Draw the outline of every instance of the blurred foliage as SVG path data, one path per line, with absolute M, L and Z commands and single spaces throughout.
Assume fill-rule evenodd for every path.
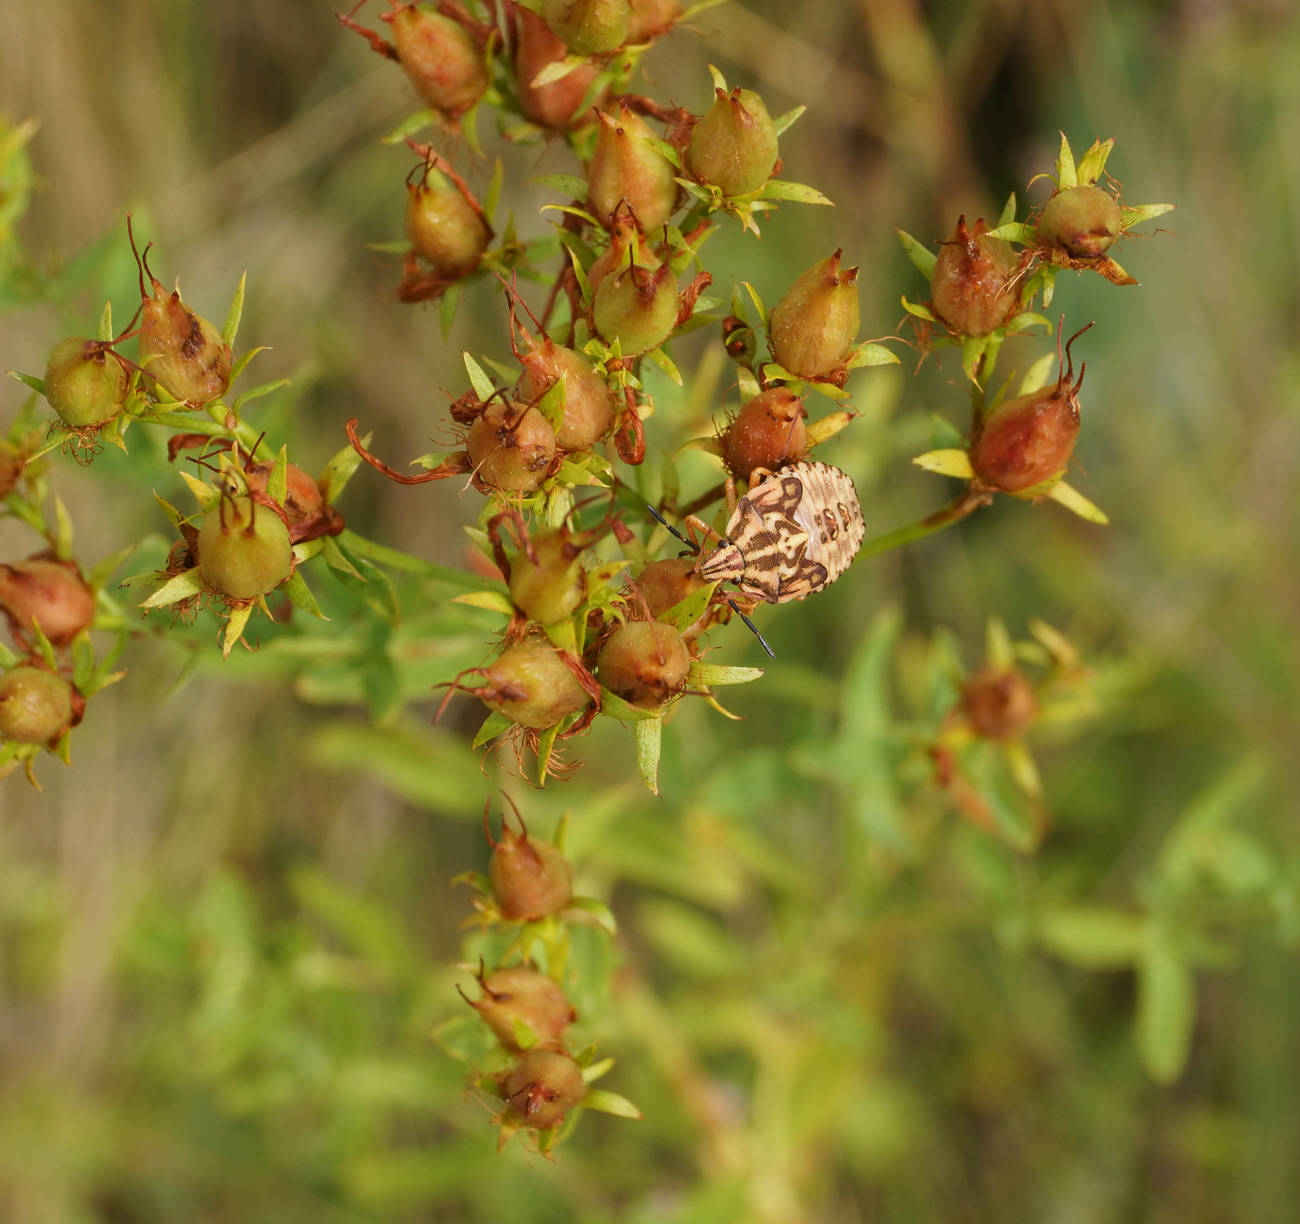
M 999 504 L 944 534 L 857 566 L 831 590 L 764 621 L 779 662 L 727 699 L 742 723 L 685 702 L 665 732 L 658 801 L 634 777 L 631 736 L 608 724 L 593 731 L 574 781 L 533 791 L 469 747 L 481 713 L 460 697 L 432 730 L 429 686 L 481 661 L 493 617 L 455 602 L 472 499 L 354 480 L 344 506 L 351 526 L 428 561 L 394 577 L 397 627 L 340 585 L 321 589 L 322 606 L 350 632 L 318 640 L 309 625 L 221 664 L 209 623 L 189 630 L 202 653 L 140 627 L 126 679 L 103 693 L 77 736 L 74 767 L 0 789 L 0 1217 L 24 1224 L 351 1221 L 713 1221 L 1294 1220 L 1299 1204 L 1300 849 L 1295 832 L 1297 529 L 1296 201 L 1300 199 L 1300 23 L 1285 3 L 1184 0 L 1126 4 L 873 0 L 712 9 L 646 61 L 658 95 L 697 104 L 706 57 L 783 109 L 808 104 L 784 172 L 839 201 L 830 218 L 791 206 L 765 221 L 763 241 L 720 233 L 715 254 L 772 299 L 836 237 L 863 267 L 864 332 L 893 331 L 916 278 L 892 230 L 938 238 L 960 213 L 989 216 L 1055 154 L 1059 135 L 1118 137 L 1109 167 L 1141 199 L 1181 200 L 1164 236 L 1124 251 L 1141 290 L 1062 278 L 1057 303 L 1091 330 L 1079 460 L 1110 528 L 1082 523 L 1053 505 Z M 376 142 L 411 105 L 404 84 L 319 7 L 291 0 L 199 6 L 17 0 L 0 50 L 0 244 L 5 368 L 42 370 L 53 340 L 135 294 L 120 216 L 132 207 L 209 314 L 249 270 L 243 328 L 270 348 L 261 377 L 294 380 L 262 415 L 320 470 L 352 415 L 375 423 L 378 450 L 416 454 L 463 379 L 457 349 L 504 355 L 496 302 L 466 300 L 446 345 L 436 314 L 388 299 L 395 271 L 366 246 L 398 235 L 406 156 Z M 609 1084 L 642 1108 L 643 1123 L 589 1116 L 554 1164 L 495 1144 L 448 1037 L 485 936 L 460 937 L 471 894 L 446 882 L 485 863 L 481 801 L 503 784 L 542 833 L 566 810 L 579 892 L 607 900 L 621 922 L 617 954 L 576 928 L 582 1038 L 619 1060 Z M 1032 855 L 966 820 L 926 754 L 963 679 L 981 666 L 990 616 L 1024 639 L 1034 617 L 1066 631 L 1090 668 L 1096 719 L 1044 724 L 1030 735 L 1048 813 Z M 907 461 L 965 423 L 961 370 L 948 354 L 920 372 L 874 371 L 830 457 L 854 477 L 873 532 L 934 509 L 936 481 Z M 88 565 L 135 540 L 150 564 L 165 552 L 151 490 L 180 488 L 166 455 L 144 446 L 54 474 Z M 675 357 L 696 375 L 682 394 L 657 381 L 651 448 L 708 432 L 725 390 L 721 345 L 702 335 Z M 528 179 L 572 166 L 539 148 L 505 149 L 508 206 L 523 219 L 551 198 Z M 1026 372 L 1045 343 L 1018 337 L 1003 352 L 1004 369 Z M 719 658 L 753 663 L 759 648 L 733 632 Z M 30 530 L 4 522 L 6 556 L 32 550 Z M 686 457 L 683 485 L 717 478 L 703 455 Z M 6 429 L 27 394 L 8 383 Z

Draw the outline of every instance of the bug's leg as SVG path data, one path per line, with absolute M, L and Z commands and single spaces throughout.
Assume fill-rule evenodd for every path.
M 725 483 L 725 494 L 727 506 L 727 522 L 730 523 L 735 514 L 737 502 L 737 497 L 736 484 L 733 477 L 728 476 Z M 753 483 L 753 479 L 751 475 L 751 488 Z
M 701 536 L 706 543 L 711 537 L 721 542 L 725 542 L 724 537 L 720 536 L 714 529 L 693 514 L 686 517 L 683 522 L 692 533 Z
M 752 471 L 748 483 L 748 488 L 753 489 L 774 474 L 773 470 L 762 467 L 755 467 Z

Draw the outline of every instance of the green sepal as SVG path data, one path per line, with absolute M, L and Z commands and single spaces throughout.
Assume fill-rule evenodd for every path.
M 227 347 L 233 346 L 241 320 L 246 288 L 246 270 L 242 275 L 231 301 L 222 331 L 222 340 Z
M 897 229 L 897 233 L 911 262 L 929 283 L 932 279 L 937 260 L 937 254 L 925 246 L 921 242 L 905 231 Z
M 637 722 L 634 726 L 638 769 L 649 790 L 656 796 L 660 794 L 657 782 L 657 771 L 661 753 L 662 735 L 662 717 L 651 717 Z

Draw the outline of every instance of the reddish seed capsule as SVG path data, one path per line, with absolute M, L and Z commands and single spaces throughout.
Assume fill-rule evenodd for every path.
M 501 840 L 495 845 L 489 864 L 489 874 L 502 916 L 511 921 L 535 921 L 566 909 L 573 897 L 572 867 L 556 845 L 531 839 L 525 831 L 516 833 L 507 826 L 503 831 Z
M 709 584 L 696 572 L 696 559 L 692 558 L 667 558 L 648 563 L 637 577 L 637 584 L 653 617 L 658 617 Z M 688 641 L 703 631 L 711 621 L 712 613 L 707 608 L 694 623 L 681 631 L 683 639 Z
M 54 647 L 67 646 L 81 632 L 91 625 L 95 612 L 95 598 L 74 564 L 43 558 L 35 558 L 0 567 L 0 606 L 8 617 L 16 634 L 29 635 L 35 625 Z
M 123 366 L 102 343 L 82 337 L 72 337 L 59 343 L 51 353 L 44 378 L 44 393 L 51 406 L 65 423 L 75 428 L 84 429 L 103 424 L 117 415 L 124 405 L 127 393 L 128 377 Z
M 579 55 L 593 55 L 611 52 L 622 46 L 627 37 L 631 15 L 630 0 L 543 0 L 542 13 L 549 28 L 570 50 Z
M 631 0 L 631 13 L 626 41 L 631 44 L 644 44 L 667 32 L 681 16 L 682 8 L 680 0 Z
M 597 673 L 603 686 L 633 705 L 653 709 L 663 705 L 684 688 L 691 661 L 690 655 L 679 631 L 671 625 L 651 621 L 627 622 L 615 630 L 600 649 L 597 662 Z
M 409 4 L 381 15 L 391 26 L 398 60 L 418 94 L 432 107 L 452 117 L 463 114 L 483 96 L 488 83 L 484 57 L 467 31 L 456 21 L 426 4 Z
M 251 600 L 269 593 L 287 579 L 292 571 L 292 547 L 287 526 L 274 511 L 245 497 L 224 498 L 219 506 L 207 514 L 199 530 L 196 545 L 199 569 L 214 589 L 235 600 Z
M 599 112 L 600 126 L 588 171 L 588 207 L 606 228 L 611 227 L 614 211 L 622 203 L 632 211 L 644 232 L 651 233 L 659 230 L 675 210 L 679 189 L 676 178 L 679 171 L 654 145 L 655 134 L 641 117 L 620 101 L 617 116 Z
M 1086 367 L 1082 365 L 1077 383 L 1073 381 L 1072 362 L 1069 369 L 1061 372 L 1055 385 L 1001 403 L 986 418 L 970 454 L 970 463 L 979 481 L 988 487 L 1013 494 L 1036 488 L 1063 473 L 1069 463 L 1080 427 L 1078 394 Z
M 562 1122 L 569 1110 L 581 1103 L 587 1092 L 581 1069 L 575 1061 L 566 1054 L 547 1050 L 532 1050 L 523 1056 L 511 1071 L 503 1077 L 502 1090 L 508 1102 L 510 1114 L 519 1125 L 532 1129 L 548 1129 Z
M 1025 676 L 1017 669 L 986 668 L 975 675 L 963 688 L 962 707 L 974 731 L 981 737 L 1003 741 L 1017 739 L 1027 730 L 1037 714 L 1037 702 L 1032 688 Z
M 467 449 L 474 472 L 485 485 L 507 492 L 528 493 L 534 491 L 546 477 L 556 453 L 555 434 L 549 423 L 535 408 L 521 403 L 495 400 L 485 408 L 471 426 L 467 441 Z
M 1038 224 L 1038 239 L 1043 245 L 1059 248 L 1074 258 L 1090 258 L 1102 255 L 1111 247 L 1122 231 L 1122 218 L 1119 205 L 1115 198 L 1101 189 L 1091 185 L 1083 185 L 1057 192 L 1044 206 Z
M 316 480 L 295 464 L 287 463 L 286 468 L 286 493 L 284 508 L 291 527 L 321 513 L 324 503 L 322 493 Z M 264 493 L 274 465 L 270 463 L 259 463 L 246 466 L 245 474 L 250 490 Z
M 481 672 L 487 684 L 471 691 L 493 709 L 511 721 L 527 728 L 541 730 L 552 726 L 567 715 L 585 708 L 592 699 L 554 648 L 530 643 L 509 647 Z
M 544 127 L 562 131 L 590 121 L 590 112 L 582 105 L 588 89 L 600 72 L 595 64 L 583 64 L 556 81 L 539 86 L 531 84 L 546 67 L 565 58 L 569 51 L 564 44 L 548 27 L 542 17 L 526 9 L 518 8 L 518 35 L 516 70 L 519 102 L 525 116 L 532 122 Z M 602 88 L 592 104 L 603 105 L 607 90 Z
M 737 87 L 729 93 L 719 87 L 713 104 L 695 126 L 686 156 L 687 168 L 699 181 L 717 186 L 727 198 L 748 195 L 763 187 L 771 175 L 778 157 L 778 135 L 761 97 L 757 93 Z
M 932 278 L 932 307 L 953 332 L 974 336 L 985 336 L 1020 312 L 1020 297 L 1015 282 L 1019 263 L 1016 253 L 1007 241 L 986 237 L 987 227 L 983 219 L 978 219 L 973 229 L 968 228 L 964 214 L 938 254 Z
M 425 174 L 423 183 L 409 185 L 404 224 L 406 236 L 418 254 L 429 263 L 436 274 L 447 279 L 464 277 L 476 267 L 490 240 L 490 231 L 484 219 L 437 169 L 431 168 Z
M 660 267 L 661 261 L 645 241 L 641 228 L 626 207 L 616 208 L 612 218 L 609 247 L 596 258 L 586 273 L 593 293 L 609 273 L 624 270 L 632 263 L 652 271 Z
M 521 1051 L 516 1022 L 523 1025 L 535 1037 L 535 1048 L 561 1047 L 564 1029 L 577 1017 L 562 989 L 553 979 L 532 969 L 520 966 L 500 969 L 480 980 L 484 997 L 470 1002 L 502 1044 L 512 1051 Z
M 836 251 L 834 255 L 821 261 L 800 277 L 769 315 L 769 336 L 775 361 L 791 373 L 802 378 L 814 378 L 831 373 L 846 361 L 859 329 L 858 268 L 843 269 L 840 265 L 841 251 Z
M 653 272 L 635 265 L 605 277 L 593 296 L 592 317 L 596 332 L 610 344 L 618 339 L 623 356 L 637 356 L 657 347 L 668 339 L 675 327 L 679 308 L 677 278 L 668 264 L 663 264 Z
M 71 722 L 73 715 L 73 689 L 65 679 L 41 668 L 19 664 L 0 677 L 0 739 L 16 743 L 48 743 L 56 739 Z
M 726 428 L 721 437 L 724 463 L 735 479 L 748 481 L 756 467 L 774 471 L 787 463 L 799 461 L 807 450 L 803 400 L 783 386 L 776 386 L 750 399 Z
M 517 388 L 521 398 L 535 403 L 562 375 L 565 379 L 564 416 L 555 436 L 556 445 L 565 452 L 592 447 L 608 434 L 614 420 L 614 408 L 607 383 L 587 358 L 571 349 L 557 345 L 546 337 L 539 343 L 529 337 L 529 350 L 521 359 L 525 370 Z

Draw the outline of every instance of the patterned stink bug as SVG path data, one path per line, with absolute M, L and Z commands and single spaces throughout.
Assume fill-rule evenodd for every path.
M 772 604 L 802 599 L 839 578 L 853 560 L 865 536 L 865 525 L 853 483 L 844 472 L 819 461 L 804 461 L 772 474 L 756 468 L 749 492 L 734 503 L 720 545 L 699 557 L 695 570 L 707 581 L 733 581 L 746 596 Z M 693 515 L 684 521 L 706 538 L 718 534 Z M 698 553 L 700 548 L 673 531 Z M 650 512 L 668 527 L 653 507 Z

